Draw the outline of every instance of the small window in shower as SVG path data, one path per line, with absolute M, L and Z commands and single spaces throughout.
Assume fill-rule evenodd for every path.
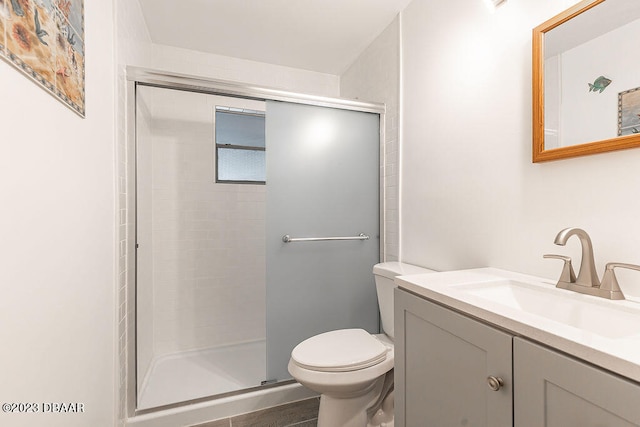
M 215 112 L 216 177 L 216 182 L 223 183 L 233 183 L 264 184 L 266 180 L 265 153 L 265 112 L 238 108 L 217 106 Z

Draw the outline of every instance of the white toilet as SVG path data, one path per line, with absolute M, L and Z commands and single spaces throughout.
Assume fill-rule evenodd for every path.
M 393 427 L 393 406 L 394 328 L 393 300 L 394 278 L 399 275 L 430 273 L 434 271 L 411 265 L 397 262 L 388 262 L 375 265 L 373 269 L 384 334 L 372 335 L 362 329 L 345 329 L 328 332 L 314 336 L 300 343 L 293 349 L 288 366 L 289 372 L 299 383 L 321 394 L 318 422 L 318 427 Z

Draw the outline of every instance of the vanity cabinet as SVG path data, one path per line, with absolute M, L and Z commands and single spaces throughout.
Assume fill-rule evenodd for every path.
M 623 427 L 640 426 L 640 385 L 604 371 L 570 357 L 515 336 L 513 345 L 514 363 L 514 425 L 520 427 L 535 427 L 539 426 L 556 427 Z
M 640 385 L 565 355 L 519 337 L 400 289 L 395 290 L 395 427 L 445 427 L 449 426 L 500 427 L 506 426 L 525 427 L 615 427 L 640 426 Z
M 498 426 L 508 426 L 512 424 L 512 336 L 403 291 L 395 290 L 395 427 Z M 502 379 L 503 385 L 496 391 L 490 390 L 486 379 L 491 376 Z

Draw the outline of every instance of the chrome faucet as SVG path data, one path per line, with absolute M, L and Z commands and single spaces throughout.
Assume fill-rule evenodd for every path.
M 575 234 L 580 240 L 582 251 L 582 258 L 579 272 L 577 277 L 574 282 L 576 285 L 599 288 L 600 286 L 600 282 L 595 268 L 595 264 L 592 243 L 588 234 L 583 230 L 579 228 L 567 228 L 560 231 L 553 242 L 557 245 L 564 246 L 569 238 Z
M 556 287 L 590 295 L 597 296 L 613 300 L 623 300 L 625 298 L 618 284 L 614 271 L 615 267 L 634 269 L 640 271 L 640 266 L 631 264 L 617 263 L 607 263 L 601 285 L 596 271 L 592 243 L 590 237 L 585 231 L 579 228 L 567 228 L 560 231 L 557 235 L 554 241 L 555 244 L 564 246 L 569 238 L 575 234 L 580 240 L 582 249 L 582 258 L 579 273 L 576 279 L 572 266 L 571 259 L 567 256 L 548 254 L 543 258 L 556 258 L 564 261 L 564 267 L 560 278 L 557 283 Z

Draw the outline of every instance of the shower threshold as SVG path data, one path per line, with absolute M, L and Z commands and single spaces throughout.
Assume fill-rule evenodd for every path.
M 266 340 L 259 340 L 227 346 L 211 348 L 166 355 L 154 359 L 144 381 L 138 400 L 138 411 L 235 391 L 258 386 L 265 380 L 266 370 Z

